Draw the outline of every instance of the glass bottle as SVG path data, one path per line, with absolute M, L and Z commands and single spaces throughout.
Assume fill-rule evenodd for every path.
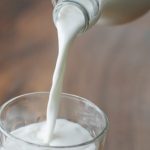
M 52 2 L 54 6 L 54 16 L 56 17 L 57 14 L 59 14 L 59 9 L 66 5 L 74 5 L 80 9 L 83 13 L 86 19 L 86 29 L 98 22 L 101 24 L 108 25 L 118 24 L 122 24 L 133 20 L 139 17 L 145 13 L 150 9 L 150 0 L 52 0 Z

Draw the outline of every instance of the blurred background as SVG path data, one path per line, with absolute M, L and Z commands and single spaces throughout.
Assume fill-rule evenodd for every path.
M 78 38 L 70 49 L 65 76 L 63 91 L 68 93 L 72 93 L 89 99 L 99 106 L 105 111 L 109 118 L 110 126 L 108 137 L 106 143 L 105 150 L 148 150 L 150 147 L 149 137 L 150 139 L 150 13 L 148 13 L 139 19 L 127 24 L 119 26 L 107 27 L 98 25 L 93 28 Z M 22 94 L 37 91 L 49 91 L 51 85 L 51 81 L 57 56 L 57 34 L 52 19 L 52 6 L 50 0 L 1 0 L 0 3 L 0 104 L 1 104 L 13 97 Z

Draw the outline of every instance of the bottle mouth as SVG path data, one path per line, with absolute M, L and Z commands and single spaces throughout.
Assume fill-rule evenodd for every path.
M 65 0 L 60 3 L 57 3 L 54 8 L 53 13 L 53 19 L 55 23 L 58 19 L 59 13 L 62 8 L 66 6 L 70 6 L 68 5 L 73 6 L 75 7 L 81 11 L 83 15 L 85 20 L 85 24 L 81 31 L 80 30 L 81 33 L 87 31 L 88 27 L 89 29 L 89 24 L 90 18 L 88 12 L 83 5 L 77 2 L 75 2 L 71 0 L 67 1 L 69 0 Z

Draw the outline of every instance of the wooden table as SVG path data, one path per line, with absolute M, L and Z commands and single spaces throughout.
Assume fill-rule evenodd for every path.
M 105 149 L 108 150 L 150 150 L 150 84 L 150 13 L 148 13 L 138 20 L 121 26 L 107 27 L 97 26 L 81 36 L 75 41 L 71 49 L 70 49 L 65 76 L 63 91 L 79 95 L 89 99 L 102 108 L 108 115 L 110 123 L 110 127 Z M 1 0 L 0 5 L 0 104 L 13 97 L 24 93 L 36 91 L 49 91 L 51 85 L 51 81 L 57 55 L 57 41 L 56 30 L 53 24 L 51 14 L 52 8 L 49 0 L 12 0 Z

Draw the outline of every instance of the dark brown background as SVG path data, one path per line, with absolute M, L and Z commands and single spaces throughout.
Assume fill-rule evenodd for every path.
M 106 112 L 109 117 L 110 123 L 109 133 L 105 149 L 108 150 L 150 150 L 150 64 L 150 13 L 147 13 L 145 16 L 131 23 L 120 26 L 109 27 L 97 26 L 78 38 L 70 50 L 68 60 L 67 68 L 65 76 L 63 92 L 66 92 L 76 94 L 88 98 L 102 108 Z M 57 41 L 56 30 L 53 24 L 51 14 L 52 7 L 50 1 L 51 0 L 1 0 L 0 3 L 0 104 L 13 97 L 24 93 L 36 91 L 48 91 L 50 88 L 52 75 L 54 68 L 57 55 Z

